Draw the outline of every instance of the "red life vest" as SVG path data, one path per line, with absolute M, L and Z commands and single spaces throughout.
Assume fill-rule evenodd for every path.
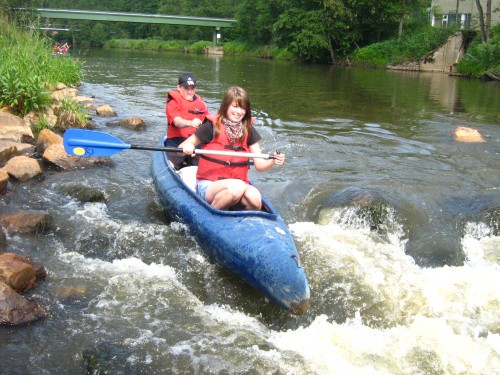
M 222 179 L 233 178 L 242 180 L 249 184 L 248 177 L 249 161 L 247 157 L 212 155 L 201 155 L 198 163 L 197 180 L 207 180 L 216 181 Z M 219 134 L 214 137 L 212 141 L 204 145 L 202 149 L 206 150 L 233 151 L 249 152 L 249 148 L 247 144 L 248 138 L 248 133 L 243 143 L 231 144 L 227 136 L 224 126 L 221 126 Z M 207 118 L 215 124 L 217 123 L 219 115 L 207 115 Z
M 208 113 L 208 109 L 204 101 L 199 95 L 195 95 L 195 99 L 192 101 L 187 100 L 181 96 L 180 92 L 176 90 L 168 91 L 167 100 L 167 105 L 173 99 L 179 106 L 180 111 L 177 115 L 186 120 L 193 120 L 194 118 L 198 118 L 203 122 Z M 168 139 L 180 137 L 187 138 L 195 132 L 197 128 L 189 127 L 179 128 L 173 124 L 173 119 L 167 118 L 168 122 L 167 135 Z M 168 111 L 166 111 L 167 117 L 168 115 Z

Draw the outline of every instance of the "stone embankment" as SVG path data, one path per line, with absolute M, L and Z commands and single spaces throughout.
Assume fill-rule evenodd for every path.
M 33 112 L 21 118 L 9 112 L 9 108 L 0 108 L 0 199 L 9 194 L 21 183 L 28 180 L 43 177 L 45 167 L 67 170 L 109 163 L 109 158 L 80 158 L 67 155 L 64 149 L 62 135 L 67 128 L 95 128 L 90 116 L 116 117 L 116 112 L 108 105 L 94 106 L 95 98 L 78 96 L 78 90 L 60 84 L 52 93 L 52 104 L 41 112 Z M 0 212 L 0 324 L 16 325 L 28 323 L 46 316 L 45 309 L 34 302 L 30 301 L 21 294 L 35 286 L 46 277 L 47 273 L 44 267 L 33 262 L 28 256 L 8 251 L 9 237 L 16 235 L 41 235 L 47 230 L 50 220 L 47 212 L 34 211 L 8 212 L 8 207 Z M 85 123 L 78 123 L 73 113 L 64 110 L 61 103 L 64 99 L 74 101 L 87 109 L 88 115 Z M 145 125 L 141 118 L 134 117 L 113 122 L 109 125 L 118 125 L 137 130 L 145 130 Z M 42 116 L 49 128 L 41 130 L 36 136 L 33 132 Z

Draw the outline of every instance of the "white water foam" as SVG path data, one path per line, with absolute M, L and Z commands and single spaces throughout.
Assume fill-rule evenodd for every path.
M 321 374 L 405 374 L 409 373 L 436 374 L 495 374 L 500 367 L 500 292 L 498 288 L 500 277 L 498 263 L 485 256 L 494 247 L 498 255 L 500 240 L 484 232 L 469 230 L 463 241 L 464 250 L 469 260 L 463 267 L 420 268 L 404 252 L 403 240 L 383 242 L 367 229 L 349 229 L 330 223 L 316 224 L 307 222 L 291 224 L 292 233 L 301 244 L 306 273 L 314 275 L 315 283 L 311 285 L 312 298 L 326 299 L 332 297 L 325 286 L 332 285 L 349 293 L 344 302 L 347 309 L 350 299 L 363 301 L 355 307 L 358 312 L 343 323 L 337 323 L 327 314 L 318 315 L 310 326 L 287 332 L 274 332 L 269 340 L 282 350 L 293 350 L 300 354 Z M 382 309 L 373 309 L 370 305 L 383 305 Z M 322 287 L 315 290 L 315 284 Z

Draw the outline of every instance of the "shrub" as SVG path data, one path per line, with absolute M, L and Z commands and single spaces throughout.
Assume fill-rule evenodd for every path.
M 2 33 L 0 37 L 0 105 L 9 105 L 22 115 L 34 110 L 39 110 L 41 106 L 50 103 L 50 97 L 48 92 L 45 88 L 45 82 L 55 86 L 59 82 L 69 85 L 75 85 L 81 82 L 83 77 L 81 68 L 83 63 L 71 58 L 52 56 L 52 42 L 47 39 L 40 37 L 36 30 L 21 30 L 0 16 L 0 29 Z
M 416 33 L 404 38 L 400 41 L 393 39 L 370 45 L 355 51 L 352 56 L 352 61 L 356 63 L 378 65 L 396 64 L 419 60 L 427 54 L 442 45 L 446 40 L 454 31 L 449 29 L 429 27 L 420 32 Z
M 58 126 L 62 131 L 70 127 L 74 127 L 85 128 L 88 122 L 86 110 L 70 97 L 66 97 L 61 100 L 61 106 L 59 110 L 58 121 Z
M 205 48 L 213 44 L 209 41 L 199 41 L 194 43 L 189 47 L 189 51 L 195 53 L 204 53 Z
M 41 116 L 36 122 L 33 126 L 33 128 L 34 132 L 38 134 L 40 132 L 44 129 L 51 129 L 51 126 L 45 116 Z
M 478 35 L 469 48 L 465 56 L 457 65 L 457 72 L 474 77 L 483 77 L 485 74 L 490 73 L 500 76 L 500 24 L 499 24 L 492 28 L 490 40 L 486 43 L 482 43 Z
M 9 106 L 13 108 L 19 113 L 24 115 L 33 110 L 39 110 L 44 105 L 50 104 L 50 97 L 48 92 L 44 87 L 44 83 L 41 77 L 37 74 L 27 72 L 17 66 L 14 65 L 0 70 L 0 104 Z

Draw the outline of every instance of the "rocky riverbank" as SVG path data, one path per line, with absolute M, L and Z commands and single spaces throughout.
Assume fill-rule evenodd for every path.
M 94 128 L 91 116 L 117 117 L 116 112 L 107 104 L 96 106 L 96 98 L 78 96 L 78 89 L 65 87 L 61 84 L 51 92 L 52 104 L 41 112 L 31 112 L 22 118 L 11 113 L 9 108 L 0 108 L 0 198 L 13 192 L 19 183 L 33 179 L 42 179 L 46 168 L 56 169 L 61 171 L 110 163 L 109 158 L 80 158 L 67 155 L 64 149 L 62 135 L 67 128 Z M 28 256 L 9 252 L 9 237 L 16 235 L 43 235 L 51 222 L 47 212 L 34 211 L 0 212 L 0 324 L 16 325 L 28 323 L 46 316 L 45 309 L 24 297 L 23 293 L 34 287 L 46 277 L 47 273 L 44 267 L 33 262 Z M 70 100 L 86 108 L 88 115 L 85 122 L 78 122 L 72 113 L 62 109 L 61 101 Z M 112 122 L 136 130 L 143 130 L 146 126 L 141 119 L 135 117 Z M 41 117 L 49 126 L 36 134 L 34 132 Z M 78 199 L 80 191 L 74 194 Z M 86 192 L 88 196 L 93 192 Z

